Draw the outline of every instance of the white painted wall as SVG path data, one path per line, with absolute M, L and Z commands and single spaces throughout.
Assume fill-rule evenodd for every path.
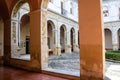
M 21 27 L 20 34 L 20 40 L 21 42 L 25 42 L 26 40 L 26 36 L 30 36 L 30 23 L 28 23 L 24 26 L 23 27 L 22 29 Z
M 104 22 L 109 22 L 116 21 L 120 21 L 119 17 L 120 13 L 119 9 L 120 7 L 120 0 L 113 0 L 109 1 L 111 0 L 105 0 L 107 1 L 103 1 L 103 3 L 102 7 L 104 11 L 107 7 L 108 11 L 108 17 L 104 17 Z
M 76 21 L 78 21 L 78 5 L 75 1 L 74 3 L 72 0 L 53 0 L 52 4 L 51 2 L 49 2 L 48 7 L 48 9 L 53 11 L 59 14 L 61 14 L 61 2 L 65 3 L 64 4 L 64 8 L 66 12 L 67 10 L 67 12 L 64 16 Z M 72 5 L 73 9 L 73 14 L 70 14 L 71 2 L 72 2 L 73 6 Z

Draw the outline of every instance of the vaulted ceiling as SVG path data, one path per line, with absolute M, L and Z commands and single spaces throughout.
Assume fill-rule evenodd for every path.
M 9 12 L 7 6 L 5 2 L 5 0 L 0 0 L 0 15 L 2 19 L 5 19 L 9 17 Z
M 10 18 L 12 11 L 12 10 L 15 5 L 19 0 L 0 0 L 0 16 L 3 20 L 7 19 L 11 19 Z M 40 9 L 41 3 L 42 0 L 24 0 L 29 2 L 27 3 L 30 3 L 31 7 L 30 5 L 31 8 L 31 11 L 35 10 Z

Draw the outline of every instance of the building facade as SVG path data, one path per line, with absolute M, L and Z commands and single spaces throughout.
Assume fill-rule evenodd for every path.
M 48 51 L 52 51 L 54 55 L 55 54 L 61 54 L 61 52 L 70 53 L 73 51 L 77 52 L 79 51 L 78 40 L 78 34 L 79 30 L 78 23 L 78 5 L 77 1 L 69 0 L 68 1 L 64 0 L 57 0 L 59 1 L 54 0 L 50 0 L 48 5 L 47 16 L 47 31 L 48 29 L 47 35 L 47 39 Z M 120 4 L 119 0 L 103 0 L 102 8 L 103 8 L 104 25 L 105 41 L 105 49 L 109 50 L 114 49 L 112 50 L 116 50 L 120 49 Z M 29 31 L 29 22 L 30 24 L 29 17 L 29 10 L 30 12 L 29 6 L 28 4 L 24 4 L 21 8 L 18 13 L 15 13 L 14 11 L 16 10 L 13 10 L 13 14 L 12 13 L 11 20 L 12 20 L 11 25 L 16 25 L 19 27 L 14 27 L 12 35 L 12 40 L 11 44 L 13 45 L 11 49 L 15 49 L 11 51 L 14 53 L 16 53 L 23 54 L 30 53 L 26 51 L 28 50 L 30 50 L 25 47 L 29 47 L 30 34 Z M 0 31 L 1 35 L 0 40 L 0 55 L 3 55 L 3 48 L 4 42 L 3 38 L 4 34 L 4 24 L 2 18 L 0 21 Z M 23 16 L 26 17 L 26 21 L 25 19 L 21 20 Z M 21 28 L 18 26 L 28 26 L 26 27 L 21 27 Z M 17 38 L 14 37 L 18 36 L 17 37 Z M 14 15 L 17 14 L 16 16 Z M 16 32 L 18 33 L 15 33 Z M 74 36 L 71 36 L 72 35 Z
M 50 0 L 49 5 L 48 3 L 47 19 L 47 34 L 48 38 L 47 38 L 48 43 L 48 47 L 50 51 L 53 51 L 53 54 L 58 55 L 59 55 L 64 52 L 67 53 L 75 52 L 79 52 L 78 39 L 78 33 L 79 29 L 78 24 L 78 3 L 73 1 L 74 0 L 56 0 L 58 1 L 54 0 Z
M 103 6 L 102 4 L 103 8 L 103 12 L 104 20 L 104 25 L 105 39 L 105 48 L 109 50 L 110 49 L 116 50 L 120 49 L 120 1 L 118 0 L 103 0 Z

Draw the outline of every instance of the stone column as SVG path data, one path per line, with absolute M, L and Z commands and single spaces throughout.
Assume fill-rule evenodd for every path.
M 4 23 L 4 64 L 10 64 L 11 52 L 11 20 L 9 19 L 7 20 L 5 20 Z
M 79 34 L 80 38 L 80 80 L 104 80 L 104 76 L 105 76 L 104 72 L 105 66 L 104 61 L 105 63 L 104 44 L 104 37 L 102 36 L 104 36 L 103 32 L 104 34 L 103 28 L 104 28 L 103 24 L 102 7 L 101 9 L 102 4 L 102 0 L 91 0 L 93 1 L 85 0 L 79 0 L 78 2 L 79 7 L 78 11 L 79 9 L 79 20 L 78 24 L 79 22 L 80 36 Z
M 46 56 L 44 55 L 48 55 L 47 40 L 46 42 L 47 38 L 46 40 L 47 37 L 44 38 L 44 40 L 43 40 L 43 36 L 41 35 L 45 34 L 42 32 L 46 30 L 42 29 L 43 27 L 44 26 L 46 29 L 46 27 L 47 26 L 43 25 L 41 26 L 41 22 L 42 24 L 41 19 L 41 14 L 40 9 L 36 10 L 35 10 L 31 12 L 30 13 L 30 53 L 31 57 L 30 61 L 31 59 L 31 64 L 35 64 L 30 66 L 35 67 L 41 70 L 41 64 L 42 66 L 42 67 L 46 67 L 48 63 L 47 62 L 48 56 L 46 60 Z
M 47 9 L 46 8 L 42 8 L 41 17 L 42 18 L 40 30 L 40 36 L 39 34 L 40 38 L 40 42 L 41 46 L 40 44 L 41 51 L 40 54 L 41 52 L 41 59 L 42 69 L 49 67 L 48 66 L 48 53 L 49 51 L 47 41 L 47 21 L 46 23 L 47 19 L 47 16 L 46 18 L 47 13 Z M 40 14 L 39 15 L 40 17 Z M 40 23 L 40 22 L 39 21 L 39 23 Z
M 55 42 L 53 54 L 56 55 L 60 55 L 61 53 L 60 38 L 60 30 L 58 29 L 53 30 L 56 32 L 54 32 L 55 34 L 54 33 L 55 38 Z M 56 24 L 56 26 L 57 26 L 57 25 Z
M 19 29 L 19 24 L 18 19 L 14 18 L 12 18 L 11 23 L 11 35 L 10 33 L 11 37 L 11 57 L 13 58 L 15 56 L 19 56 L 18 52 L 17 51 L 18 47 L 18 43 L 19 39 L 18 41 L 19 32 L 18 29 L 19 31 L 18 27 Z
M 70 33 L 70 29 L 67 29 L 66 34 L 66 40 L 67 38 L 65 48 L 65 53 L 71 53 L 71 40 Z
M 118 39 L 118 35 L 117 31 L 119 31 L 115 28 L 113 28 L 112 35 L 112 42 L 113 50 L 118 50 L 119 46 L 118 48 L 119 44 Z
M 79 48 L 78 41 L 78 30 L 76 31 L 75 32 L 74 36 L 75 38 L 73 50 L 75 52 L 79 52 Z

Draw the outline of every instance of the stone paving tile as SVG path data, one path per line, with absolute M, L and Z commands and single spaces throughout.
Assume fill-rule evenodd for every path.
M 105 74 L 107 78 L 110 78 L 108 79 L 104 79 L 107 80 L 120 80 L 120 63 L 118 63 L 110 62 L 106 61 L 106 74 Z
M 79 53 L 65 54 L 65 53 L 60 56 L 50 56 L 49 59 L 49 67 L 53 69 L 56 69 L 59 71 L 61 71 L 61 70 L 70 74 L 72 74 L 72 72 L 76 73 L 80 71 L 80 68 L 79 63 L 80 65 L 79 57 Z M 120 63 L 108 62 L 107 60 L 105 64 L 106 65 L 105 70 L 105 77 L 106 75 L 105 80 L 120 80 Z M 50 63 L 52 63 L 53 61 L 53 68 Z M 79 74 L 75 74 L 73 75 L 77 75 Z M 53 71 L 55 70 L 51 70 Z
M 49 56 L 49 60 L 48 61 L 49 65 L 49 69 L 45 69 L 47 70 L 60 73 L 72 75 L 76 76 L 80 76 L 80 58 L 79 53 L 72 53 L 70 54 L 64 53 L 59 56 L 55 56 L 53 55 Z

